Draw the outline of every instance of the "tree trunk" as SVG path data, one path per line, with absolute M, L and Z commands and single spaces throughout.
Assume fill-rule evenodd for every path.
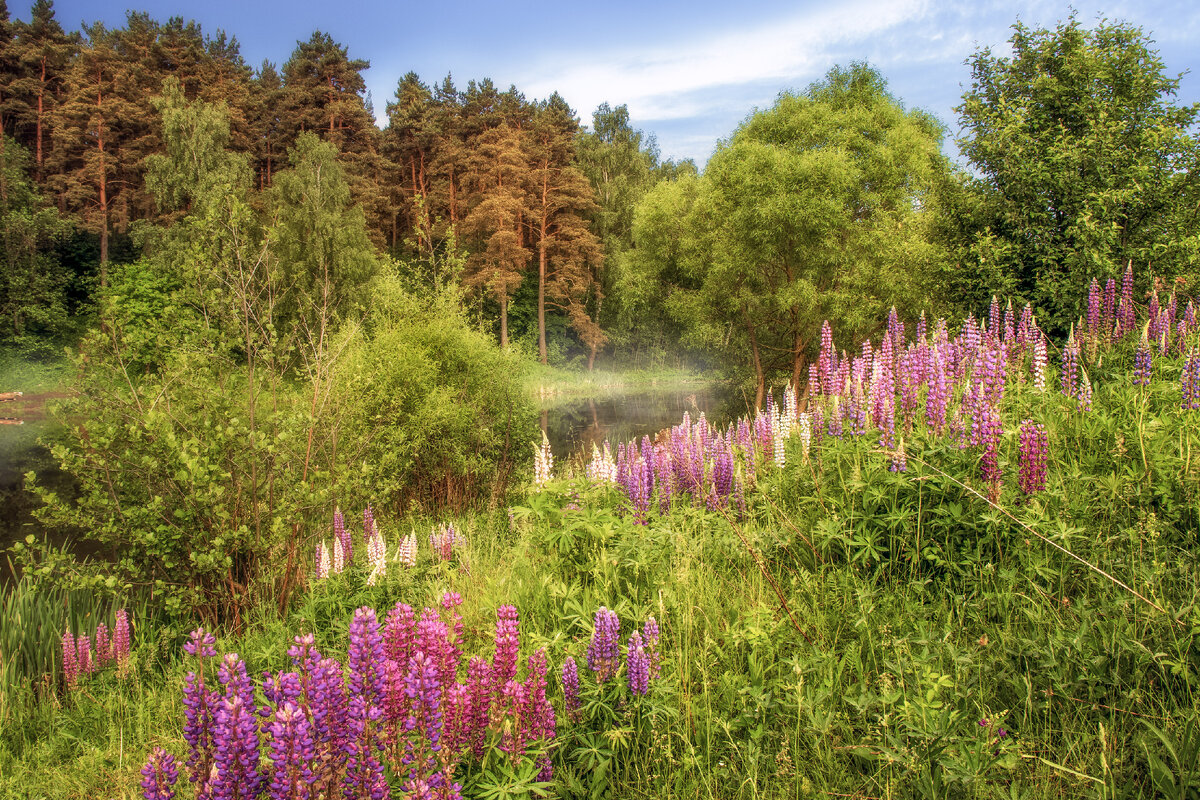
M 799 398 L 800 382 L 806 362 L 803 343 L 800 337 L 797 335 L 794 342 L 793 363 L 791 383 L 793 389 Z
M 507 303 L 507 296 L 501 296 L 500 301 L 500 320 L 501 324 L 500 337 L 500 344 L 502 349 L 507 349 L 508 345 Z
M 541 229 L 541 239 L 539 243 L 539 271 L 538 294 L 538 320 L 539 342 L 539 356 L 542 364 L 548 364 L 545 323 L 545 295 L 546 265 L 545 218 L 543 218 Z
M 43 180 L 43 101 L 45 90 L 46 68 L 46 57 L 41 58 L 41 82 L 38 93 L 36 129 L 36 154 L 37 176 L 38 183 Z

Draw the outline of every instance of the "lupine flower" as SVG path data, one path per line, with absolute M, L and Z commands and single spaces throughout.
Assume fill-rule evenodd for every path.
M 202 659 L 215 656 L 216 652 L 215 647 L 216 639 L 214 634 L 205 632 L 201 627 L 189 633 L 189 641 L 184 644 L 184 649 L 185 653 Z
M 429 538 L 430 545 L 435 557 L 442 561 L 449 561 L 453 558 L 454 548 L 461 543 L 462 537 L 458 535 L 453 526 L 448 524 L 434 528 Z
M 315 561 L 315 579 L 324 579 L 329 576 L 331 568 L 331 558 L 329 548 L 323 540 L 316 552 Z
M 905 446 L 903 437 L 900 437 L 897 448 L 893 452 L 889 461 L 888 470 L 892 472 L 902 473 L 907 471 L 907 462 Z
M 317 753 L 313 771 L 315 777 L 314 786 L 317 792 L 329 797 L 340 783 L 346 761 L 346 752 L 348 721 L 348 707 L 341 665 L 335 659 L 327 658 L 319 661 L 313 673 L 309 699 L 314 741 Z
M 658 623 L 654 616 L 649 616 L 644 625 L 642 635 L 645 646 L 650 659 L 650 678 L 655 678 L 661 673 L 661 654 L 659 649 L 660 639 L 660 631 Z
M 1034 350 L 1034 355 L 1031 368 L 1032 369 L 1034 386 L 1040 391 L 1044 391 L 1045 387 L 1045 375 L 1047 363 L 1047 353 L 1045 337 L 1039 330 L 1035 335 Z
M 79 674 L 78 653 L 75 639 L 70 631 L 65 631 L 62 638 L 63 672 L 67 688 L 73 688 L 76 684 Z
M 344 546 L 340 538 L 335 537 L 332 546 L 332 559 L 331 570 L 332 574 L 340 574 L 344 569 L 346 563 Z
M 385 655 L 383 641 L 374 609 L 364 606 L 356 610 L 349 628 L 349 644 L 347 662 L 349 673 L 348 687 L 351 697 L 363 696 L 369 703 L 376 703 L 381 696 L 383 688 L 383 677 L 382 668 Z
M 492 664 L 492 678 L 494 687 L 502 689 L 506 682 L 515 678 L 518 658 L 519 640 L 518 626 L 519 622 L 517 609 L 511 605 L 501 605 L 497 611 L 497 620 L 495 632 L 495 649 Z
M 346 773 L 343 783 L 344 789 L 343 796 L 348 800 L 382 800 L 390 794 L 378 753 L 384 748 L 380 730 L 383 713 L 380 707 L 363 695 L 352 695 L 349 706 L 349 734 L 346 746 Z
M 627 678 L 630 691 L 635 695 L 645 695 L 648 690 L 650 664 L 644 646 L 641 634 L 636 631 L 631 634 L 627 649 Z
M 568 656 L 564 661 L 561 671 L 561 678 L 564 694 L 564 705 L 569 717 L 574 720 L 579 716 L 580 701 L 579 696 L 580 688 L 577 664 L 573 657 Z
M 541 446 L 534 445 L 535 454 L 534 463 L 534 481 L 535 489 L 540 490 L 544 488 L 551 478 L 553 463 L 553 457 L 548 439 L 543 430 L 543 438 Z
M 353 549 L 351 535 L 346 529 L 343 515 L 339 507 L 334 512 L 334 531 L 335 535 L 334 550 L 334 573 L 340 573 L 346 563 L 351 562 Z M 339 544 L 341 554 L 339 559 Z
M 981 444 L 984 452 L 981 461 L 982 478 L 990 484 L 998 485 L 1001 477 L 998 459 L 998 455 L 1001 426 L 998 412 L 989 405 L 985 404 L 982 408 L 979 424 Z
M 239 800 L 256 797 L 260 791 L 262 777 L 258 770 L 260 758 L 258 736 L 252 707 L 247 707 L 240 696 L 235 694 L 218 701 L 213 729 L 216 776 L 211 784 L 212 796 L 217 800 Z
M 1181 377 L 1181 410 L 1200 410 L 1200 350 L 1193 350 L 1186 359 Z
M 1081 370 L 1081 379 L 1079 383 L 1077 408 L 1080 412 L 1085 413 L 1090 411 L 1092 407 L 1093 389 L 1092 385 L 1085 370 Z
M 89 675 L 95 672 L 96 667 L 92 655 L 92 646 L 90 638 L 86 634 L 82 634 L 76 640 L 78 669 L 79 673 Z
M 1067 343 L 1063 349 L 1060 373 L 1060 384 L 1062 394 L 1068 397 L 1077 397 L 1078 388 L 1077 384 L 1079 348 L 1074 336 L 1074 331 L 1072 327 Z
M 97 627 L 95 638 L 95 664 L 97 668 L 102 668 L 113 660 L 111 641 L 108 628 L 105 623 L 100 623 Z
M 1044 490 L 1046 484 L 1046 475 L 1048 439 L 1045 427 L 1029 419 L 1021 423 L 1019 449 L 1019 488 L 1028 496 Z
M 410 782 L 430 778 L 435 772 L 434 754 L 438 751 L 442 728 L 442 715 L 440 707 L 441 688 L 439 683 L 437 664 L 418 651 L 410 660 L 406 676 L 406 694 L 410 702 L 410 711 L 403 727 L 408 734 L 405 739 L 406 751 L 404 762 L 410 769 Z
M 588 667 L 595 673 L 598 682 L 604 683 L 616 675 L 619 665 L 619 620 L 615 612 L 602 606 L 595 614 L 593 635 L 589 645 L 587 659 Z
M 307 800 L 311 795 L 310 786 L 314 779 L 310 766 L 314 759 L 316 751 L 312 736 L 311 726 L 303 709 L 289 701 L 283 703 L 273 716 L 269 727 L 271 768 L 270 796 L 274 800 Z
M 1146 387 L 1150 385 L 1153 370 L 1152 361 L 1152 354 L 1146 337 L 1144 334 L 1135 355 L 1133 385 Z
M 483 757 L 493 695 L 496 689 L 492 676 L 492 667 L 485 659 L 475 657 L 470 660 L 467 671 L 468 689 L 470 696 L 470 708 L 468 716 L 469 734 L 469 745 L 476 758 Z
M 410 568 L 415 567 L 417 559 L 417 542 L 415 532 L 410 532 L 410 534 L 403 538 L 398 546 L 396 558 L 399 563 L 406 567 Z
M 812 424 L 810 415 L 806 412 L 798 416 L 797 424 L 802 448 L 803 459 L 808 460 L 812 436 Z
M 369 587 L 376 584 L 377 580 L 386 574 L 386 548 L 382 534 L 375 528 L 373 534 L 367 541 L 367 560 L 371 569 L 366 582 Z
M 115 623 L 112 644 L 113 657 L 117 664 L 122 676 L 127 672 L 131 653 L 131 632 L 127 612 L 123 609 L 118 609 L 115 615 Z
M 178 778 L 178 771 L 175 758 L 161 747 L 155 747 L 141 771 L 143 778 L 140 785 L 143 791 L 143 799 L 148 800 L 172 800 L 175 795 L 174 787 Z

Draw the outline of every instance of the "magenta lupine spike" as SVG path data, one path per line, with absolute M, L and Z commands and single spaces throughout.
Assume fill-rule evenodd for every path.
M 898 379 L 900 394 L 900 406 L 904 421 L 904 430 L 910 430 L 915 412 L 919 403 L 919 393 L 921 382 L 920 352 L 909 351 L 901 355 Z
M 445 708 L 443 720 L 442 748 L 439 758 L 444 770 L 448 767 L 453 773 L 453 765 L 458 763 L 464 749 L 470 744 L 470 732 L 471 697 L 469 685 L 461 683 L 454 683 L 444 692 Z
M 448 627 L 438 612 L 433 609 L 424 608 L 417 626 L 417 640 L 416 649 L 424 654 L 437 665 L 439 685 L 448 686 L 455 681 L 457 664 L 457 653 L 450 641 Z
M 519 617 L 517 609 L 511 605 L 502 605 L 497 610 L 497 620 L 495 632 L 495 648 L 493 657 L 491 678 L 495 689 L 502 689 L 506 682 L 515 678 L 517 669 L 519 644 Z
M 1150 339 L 1156 341 L 1161 337 L 1163 319 L 1160 310 L 1160 305 L 1158 295 L 1156 290 L 1152 290 L 1151 297 L 1147 313 Z
M 125 609 L 118 609 L 115 615 L 115 623 L 113 632 L 112 645 L 113 658 L 123 674 L 127 671 L 131 654 L 131 633 L 128 615 Z
M 922 310 L 918 321 L 915 336 L 915 342 L 918 344 L 923 344 L 926 342 L 927 334 L 927 323 L 925 311 Z
M 1011 297 L 1007 302 L 1004 318 L 1003 338 L 1003 342 L 1011 347 L 1015 342 L 1015 335 L 1013 307 Z
M 1032 306 L 1028 302 L 1022 310 L 1017 329 L 1017 342 L 1019 346 L 1024 349 L 1029 347 L 1032 343 Z
M 215 760 L 216 776 L 211 785 L 214 800 L 247 800 L 258 796 L 262 783 L 262 777 L 259 771 L 259 748 L 258 733 L 253 706 L 248 707 L 237 694 L 218 700 L 214 724 Z
M 1000 307 L 997 295 L 993 295 L 989 309 L 987 328 L 987 338 L 993 342 L 997 342 L 1001 340 L 1001 324 Z
M 1200 350 L 1194 349 L 1187 357 L 1181 375 L 1181 409 L 1187 411 L 1200 410 Z
M 580 687 L 577 664 L 573 657 L 568 656 L 564 661 L 561 671 L 561 679 L 564 695 L 564 707 L 567 712 L 569 720 L 576 721 L 579 715 L 580 703 Z
M 315 757 L 315 749 L 310 724 L 304 710 L 291 701 L 286 701 L 272 716 L 268 729 L 271 765 L 269 793 L 272 800 L 307 800 L 311 795 L 310 785 L 314 781 L 310 765 Z
M 81 634 L 76 640 L 78 670 L 80 675 L 89 675 L 95 672 L 96 666 L 93 657 L 92 645 L 90 637 L 85 634 Z
M 405 675 L 405 669 L 397 662 L 389 658 L 384 663 L 384 691 L 381 706 L 385 719 L 392 723 L 398 724 L 406 718 L 409 710 L 409 705 L 406 692 Z
M 626 662 L 628 686 L 632 694 L 641 696 L 647 693 L 649 681 L 649 659 L 645 651 L 642 635 L 636 631 L 631 634 L 628 642 Z
M 589 645 L 587 658 L 588 668 L 595 672 L 598 683 L 605 683 L 616 675 L 619 665 L 619 620 L 615 612 L 603 606 L 595 614 L 593 635 Z
M 995 407 L 999 407 L 1003 400 L 1005 387 L 1007 382 L 1005 350 L 1001 345 L 991 345 L 984 348 L 979 373 L 978 383 L 982 399 Z
M 1044 426 L 1029 419 L 1021 423 L 1020 433 L 1018 467 L 1019 473 L 1018 481 L 1021 491 L 1028 496 L 1045 490 L 1048 446 L 1048 436 Z
M 734 459 L 731 445 L 726 444 L 718 454 L 714 463 L 713 472 L 713 482 L 714 496 L 719 507 L 724 507 L 732 490 Z
M 383 688 L 383 664 L 385 657 L 383 641 L 374 609 L 366 605 L 356 610 L 349 628 L 349 644 L 347 662 L 347 668 L 349 673 L 348 688 L 351 697 L 363 696 L 369 703 L 379 703 Z
M 173 800 L 175 793 L 174 788 L 178 779 L 178 770 L 175 758 L 161 747 L 155 747 L 141 770 L 142 780 L 140 784 L 144 800 Z
M 939 348 L 934 354 L 933 368 L 926 397 L 926 410 L 925 417 L 927 426 L 940 436 L 945 428 L 949 389 L 944 362 Z
M 486 660 L 474 656 L 468 664 L 467 677 L 467 684 L 470 696 L 470 709 L 468 717 L 469 745 L 476 758 L 482 758 L 490 716 L 490 710 L 495 689 L 492 679 L 492 669 Z
M 1135 355 L 1133 377 L 1132 382 L 1134 386 L 1149 387 L 1153 371 L 1153 361 L 1152 354 L 1145 336 L 1142 337 Z
M 334 659 L 326 658 L 319 661 L 314 671 L 308 699 L 312 725 L 312 732 L 316 754 L 312 770 L 314 775 L 314 793 L 331 798 L 341 785 L 346 763 L 346 751 L 348 731 L 348 705 L 341 665 Z
M 507 682 L 502 688 L 497 701 L 498 712 L 501 719 L 512 720 L 504 726 L 500 749 L 511 756 L 515 761 L 525 750 L 527 730 L 522 716 L 525 705 L 524 685 L 514 679 Z
M 670 450 L 666 446 L 656 445 L 654 459 L 654 480 L 658 498 L 660 513 L 665 515 L 669 512 L 672 498 L 675 491 L 674 482 L 674 472 L 673 461 Z
M 109 633 L 107 625 L 102 622 L 97 627 L 95 638 L 95 667 L 102 668 L 112 661 L 111 639 Z
M 76 685 L 79 674 L 78 654 L 76 640 L 69 630 L 63 633 L 61 643 L 64 679 L 68 690 Z
M 980 409 L 980 420 L 978 424 L 983 455 L 981 461 L 982 478 L 989 483 L 994 484 L 998 483 L 1001 477 L 998 459 L 1001 426 L 998 412 L 988 404 L 984 404 Z
M 553 709 L 546 696 L 547 680 L 547 657 L 544 649 L 539 649 L 527 659 L 527 675 L 524 687 L 524 704 L 521 716 L 525 729 L 524 737 L 527 741 L 548 740 L 554 738 L 556 722 Z

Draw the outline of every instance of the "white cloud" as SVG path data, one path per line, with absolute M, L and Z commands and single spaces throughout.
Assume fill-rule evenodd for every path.
M 557 90 L 584 113 L 605 101 L 627 104 L 632 118 L 646 120 L 683 119 L 710 110 L 703 98 L 704 91 L 766 80 L 778 81 L 781 86 L 801 83 L 818 76 L 826 66 L 825 54 L 831 46 L 863 40 L 927 14 L 927 0 L 856 0 L 836 8 L 827 8 L 688 41 L 678 41 L 643 50 L 622 49 L 606 52 L 590 51 L 588 59 L 539 66 L 516 82 L 532 97 L 544 97 Z

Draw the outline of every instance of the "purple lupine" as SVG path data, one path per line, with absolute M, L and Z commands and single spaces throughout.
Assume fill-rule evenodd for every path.
M 471 732 L 471 695 L 469 685 L 461 683 L 453 683 L 444 693 L 444 704 L 442 746 L 438 756 L 445 772 L 448 768 L 452 774 L 454 764 L 458 762 L 464 749 L 469 745 Z
M 346 769 L 343 784 L 343 796 L 348 800 L 382 800 L 390 793 L 379 754 L 385 746 L 381 734 L 383 710 L 363 694 L 353 694 L 350 699 L 348 714 L 348 735 L 345 747 L 346 759 Z
M 189 641 L 184 644 L 184 652 L 202 660 L 216 655 L 216 639 L 215 634 L 206 632 L 201 627 L 192 631 L 189 635 Z
M 1105 334 L 1105 336 L 1111 340 L 1115 318 L 1115 305 L 1116 283 L 1114 278 L 1108 278 L 1105 284 L 1103 299 L 1101 322 L 1101 327 Z
M 1200 410 L 1200 349 L 1195 349 L 1188 355 L 1183 368 L 1181 378 L 1181 410 Z
M 405 754 L 402 761 L 409 769 L 409 784 L 418 780 L 425 780 L 436 789 L 437 781 L 435 758 L 439 749 L 442 730 L 442 713 L 440 707 L 441 688 L 438 678 L 438 665 L 419 651 L 409 661 L 406 677 L 406 693 L 410 703 L 410 712 L 404 724 L 405 735 Z
M 204 684 L 204 661 L 216 655 L 214 635 L 201 629 L 192 631 L 184 649 L 187 654 L 196 658 L 198 662 L 197 670 L 187 673 L 183 699 L 185 710 L 184 737 L 190 747 L 187 762 L 189 782 L 196 784 L 196 794 L 198 798 L 209 798 L 215 745 L 213 734 L 216 707 L 219 700 L 218 693 Z
M 107 625 L 102 622 L 97 627 L 95 638 L 95 667 L 102 668 L 113 660 L 112 655 L 111 639 Z
M 598 682 L 605 683 L 616 675 L 619 665 L 619 620 L 615 612 L 602 606 L 595 614 L 593 635 L 589 644 L 587 659 L 588 667 L 595 673 Z
M 1135 356 L 1133 378 L 1133 386 L 1149 387 L 1153 371 L 1152 354 L 1145 336 L 1139 343 Z
M 525 705 L 525 692 L 523 684 L 514 679 L 507 682 L 498 696 L 497 705 L 499 718 L 508 720 L 502 731 L 500 750 L 508 754 L 514 761 L 524 753 L 527 733 L 526 724 L 522 718 Z
M 295 672 L 282 670 L 275 673 L 264 671 L 262 690 L 268 704 L 259 708 L 259 715 L 265 718 L 264 729 L 269 728 L 271 717 L 277 709 L 288 703 L 300 705 L 303 693 L 303 689 L 300 675 Z
M 569 718 L 574 722 L 578 719 L 580 707 L 580 687 L 577 664 L 573 657 L 569 656 L 564 660 L 561 672 L 561 679 L 564 695 L 564 706 Z
M 1133 303 L 1133 272 L 1130 264 L 1123 275 L 1121 289 L 1121 298 L 1117 313 L 1117 331 L 1114 338 L 1118 339 L 1122 338 L 1133 330 L 1135 317 Z
M 312 734 L 316 751 L 313 767 L 315 793 L 329 798 L 340 784 L 346 762 L 348 718 L 347 700 L 342 669 L 340 663 L 330 657 L 318 662 L 313 672 L 308 701 L 312 723 Z
M 374 609 L 364 605 L 356 610 L 349 628 L 349 642 L 347 659 L 348 681 L 348 690 L 351 697 L 363 696 L 368 703 L 379 703 L 383 688 L 383 664 L 385 656 L 383 641 Z
M 175 787 L 178 777 L 178 770 L 175 758 L 161 747 L 155 747 L 151 753 L 141 771 L 143 778 L 140 784 L 144 800 L 172 800 L 175 795 Z
M 470 709 L 468 715 L 468 739 L 469 745 L 476 758 L 482 758 L 490 719 L 490 711 L 494 689 L 492 678 L 492 668 L 486 660 L 473 656 L 468 665 L 467 676 L 468 680 L 467 684 L 470 697 Z
M 657 678 L 661 671 L 660 630 L 658 622 L 654 616 L 649 616 L 644 624 L 642 636 L 650 661 L 650 679 Z
M 233 694 L 218 701 L 213 729 L 216 775 L 211 784 L 212 796 L 216 800 L 246 800 L 257 797 L 261 788 L 262 776 L 259 772 L 259 742 L 253 707 L 247 707 L 240 695 Z
M 1100 337 L 1101 313 L 1101 292 L 1098 280 L 1093 277 L 1089 288 L 1087 308 L 1087 336 L 1089 344 L 1093 347 Z
M 1077 410 L 1083 413 L 1089 412 L 1092 408 L 1093 390 L 1092 384 L 1085 370 L 1081 370 L 1077 399 Z
M 274 800 L 307 800 L 311 795 L 310 787 L 314 779 L 310 766 L 315 757 L 315 748 L 310 724 L 305 710 L 288 700 L 273 715 L 269 726 L 271 770 L 270 777 L 270 797 Z
M 720 508 L 725 506 L 732 488 L 734 460 L 731 444 L 725 444 L 716 457 L 713 469 L 713 483 L 714 495 L 717 499 L 717 504 Z
M 346 530 L 344 518 L 340 508 L 336 508 L 334 514 L 334 533 L 336 541 L 340 544 L 343 564 L 347 564 L 351 562 L 352 558 L 352 538 L 349 532 Z
M 900 437 L 897 447 L 891 454 L 888 466 L 889 472 L 900 473 L 907 472 L 907 462 L 905 446 L 903 437 Z
M 997 342 L 1001 341 L 1001 322 L 999 301 L 997 296 L 993 294 L 989 309 L 987 331 L 987 339 L 992 342 Z
M 635 630 L 630 636 L 627 648 L 627 656 L 626 661 L 628 686 L 633 695 L 643 695 L 647 693 L 648 689 L 650 665 L 641 634 Z
M 1046 483 L 1048 437 L 1044 425 L 1036 423 L 1031 419 L 1026 419 L 1020 426 L 1019 453 L 1019 488 L 1028 496 L 1044 490 Z
M 933 366 L 926 397 L 926 424 L 939 436 L 945 428 L 949 391 L 944 361 L 940 348 L 934 350 L 933 361 Z
M 517 670 L 519 643 L 519 617 L 517 609 L 511 605 L 502 605 L 497 610 L 497 620 L 494 639 L 495 643 L 491 677 L 494 690 L 501 690 L 506 682 L 515 678 Z
M 321 659 L 321 654 L 315 645 L 315 637 L 311 632 L 293 637 L 293 645 L 287 652 L 292 664 L 300 670 L 303 685 L 307 688 L 317 664 Z
M 115 616 L 115 623 L 112 641 L 112 649 L 113 657 L 122 675 L 128 670 L 131 651 L 131 634 L 128 616 L 125 609 L 118 609 Z

